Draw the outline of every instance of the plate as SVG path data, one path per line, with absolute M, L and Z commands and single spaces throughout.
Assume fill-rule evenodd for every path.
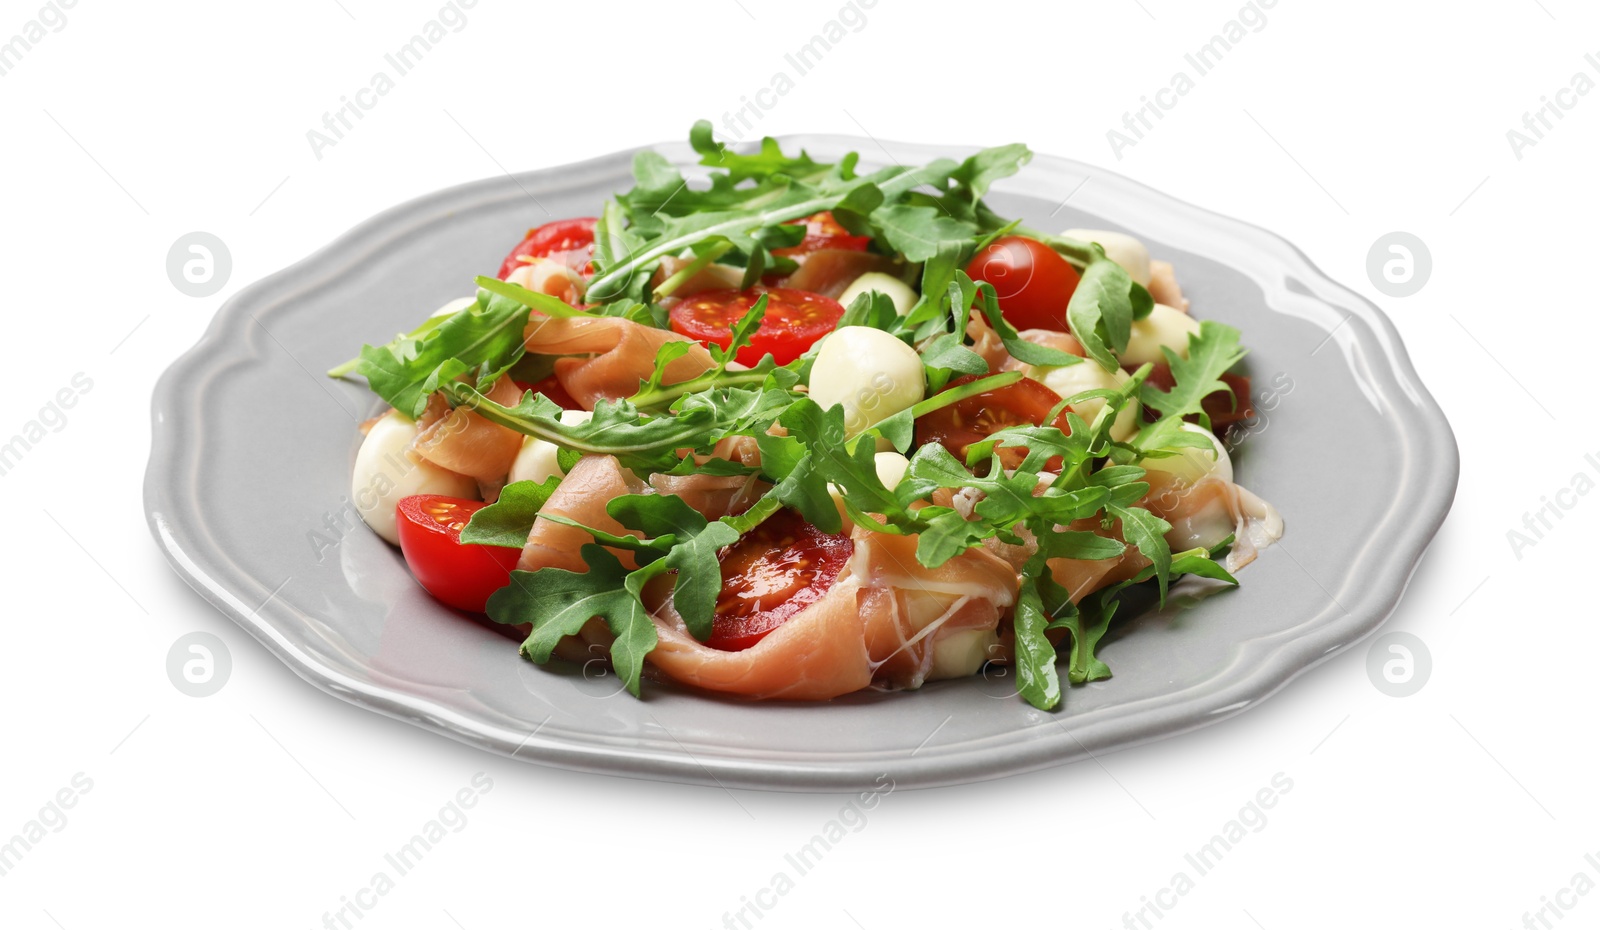
M 360 422 L 378 409 L 365 387 L 321 375 L 362 345 L 410 328 L 422 314 L 472 290 L 472 276 L 492 270 L 525 228 L 555 217 L 593 215 L 606 196 L 630 186 L 631 151 L 562 167 L 491 179 L 430 194 L 380 214 L 310 258 L 243 290 L 223 306 L 201 341 L 167 370 L 155 391 L 153 444 L 145 484 L 146 515 L 156 540 L 179 575 L 305 679 L 340 698 L 501 755 L 562 768 L 734 787 L 854 792 L 890 778 L 901 788 L 989 779 L 1054 766 L 1213 723 L 1261 702 L 1297 675 L 1373 633 L 1393 610 L 1455 496 L 1459 457 L 1448 423 L 1413 371 L 1395 328 L 1372 304 L 1324 276 L 1296 249 L 1273 233 L 1188 205 L 1102 169 L 1042 155 L 988 197 L 997 211 L 1045 229 L 1085 227 L 1127 230 L 1173 264 L 1196 313 L 1241 329 L 1261 416 L 1233 457 L 1239 481 L 1282 510 L 1287 537 L 1242 572 L 1240 589 L 1126 619 L 1099 651 L 1115 677 L 1069 690 L 1059 711 L 1041 713 L 1017 697 L 1004 669 L 903 693 L 862 693 L 824 703 L 749 703 L 651 683 L 643 700 L 632 699 L 604 669 L 530 665 L 500 631 L 438 605 L 412 581 L 400 556 L 362 525 L 347 496 Z M 829 160 L 859 150 L 864 165 L 961 157 L 973 149 L 808 134 L 779 140 Z M 697 177 L 689 146 L 669 143 L 655 148 Z

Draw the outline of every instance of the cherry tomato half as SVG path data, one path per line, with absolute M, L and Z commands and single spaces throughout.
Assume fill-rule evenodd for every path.
M 851 235 L 830 213 L 825 211 L 802 220 L 791 221 L 791 224 L 805 223 L 806 234 L 800 243 L 794 246 L 771 250 L 774 255 L 789 257 L 808 255 L 819 250 L 832 249 L 854 251 L 865 251 L 871 241 L 871 237 Z
M 551 222 L 529 230 L 524 240 L 507 255 L 498 274 L 502 281 L 518 268 L 528 263 L 526 259 L 541 258 L 564 261 L 576 272 L 587 273 L 593 256 L 596 218 L 577 218 Z
M 781 510 L 719 554 L 723 584 L 717 603 L 712 632 L 705 645 L 730 652 L 749 648 L 806 607 L 823 598 L 853 553 L 853 543 L 848 535 L 825 534 L 793 511 Z
M 409 569 L 426 591 L 445 604 L 466 611 L 483 613 L 488 597 L 509 582 L 510 573 L 516 566 L 522 552 L 514 548 L 460 543 L 460 533 L 475 512 L 486 505 L 482 502 L 437 495 L 416 495 L 402 498 L 397 505 L 397 527 L 401 549 Z
M 1081 279 L 1080 273 L 1059 254 L 1038 240 L 1020 236 L 1003 236 L 978 253 L 965 271 L 974 281 L 990 283 L 995 289 L 1002 314 L 1016 329 L 1043 329 L 1067 331 L 1066 308 Z
M 723 289 L 703 292 L 686 298 L 671 309 L 668 316 L 672 330 L 687 337 L 726 348 L 732 341 L 731 329 L 763 293 L 769 297 L 766 313 L 750 344 L 740 350 L 735 359 L 741 364 L 753 367 L 766 353 L 771 353 L 779 365 L 787 364 L 800 356 L 815 342 L 832 331 L 844 312 L 843 306 L 833 299 L 815 293 L 787 288 L 757 286 L 747 290 Z
M 1061 400 L 1060 396 L 1037 380 L 1025 378 L 1013 384 L 970 397 L 922 416 L 915 422 L 915 441 L 918 446 L 932 442 L 939 442 L 964 463 L 969 446 L 1003 429 L 1018 426 L 1039 426 Z M 1002 446 L 998 450 L 1003 466 L 1009 468 L 1016 468 L 1026 456 L 1027 449 L 1016 446 Z M 982 376 L 968 375 L 951 381 L 947 390 L 976 380 Z M 1064 432 L 1069 432 L 1064 410 L 1052 425 Z

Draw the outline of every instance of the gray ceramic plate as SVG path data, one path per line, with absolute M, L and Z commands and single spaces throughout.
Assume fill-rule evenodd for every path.
M 364 387 L 320 375 L 363 343 L 381 341 L 471 287 L 472 275 L 492 270 L 523 229 L 552 217 L 592 215 L 607 195 L 629 186 L 630 152 L 559 168 L 483 181 L 425 196 L 374 218 L 312 257 L 241 292 L 224 306 L 202 340 L 167 371 L 154 394 L 154 443 L 144 492 L 151 530 L 179 574 L 309 682 L 341 698 L 491 751 L 557 767 L 731 786 L 802 790 L 854 790 L 888 774 L 903 788 L 982 780 L 1056 765 L 1213 723 L 1260 702 L 1298 674 L 1372 633 L 1392 611 L 1454 497 L 1459 458 L 1447 421 L 1414 374 L 1394 327 L 1368 302 L 1326 277 L 1275 234 L 1182 203 L 1121 177 L 1064 159 L 1041 156 L 990 195 L 995 208 L 1046 230 L 1080 226 L 1126 229 L 1174 264 L 1196 314 L 1241 328 L 1257 390 L 1277 395 L 1235 457 L 1239 481 L 1281 508 L 1287 538 L 1242 573 L 1242 587 L 1181 609 L 1145 613 L 1119 627 L 1101 653 L 1116 677 L 1070 691 L 1059 713 L 1038 712 L 1016 697 L 1003 673 L 933 684 L 917 692 L 857 695 L 823 704 L 745 703 L 652 684 L 641 701 L 617 692 L 616 679 L 594 670 L 529 665 L 502 634 L 436 604 L 412 582 L 399 555 L 361 525 L 346 500 L 360 421 L 377 409 Z M 830 160 L 853 149 L 870 165 L 966 156 L 972 149 L 805 135 L 780 140 Z M 695 161 L 686 145 L 658 149 L 680 165 Z

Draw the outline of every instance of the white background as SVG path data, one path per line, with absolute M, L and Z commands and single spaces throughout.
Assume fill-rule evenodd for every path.
M 341 703 L 304 683 L 188 590 L 166 566 L 146 531 L 140 500 L 152 383 L 235 290 L 313 251 L 378 210 L 447 185 L 682 136 L 693 118 L 733 111 L 839 10 L 837 2 L 545 3 L 485 0 L 342 141 L 315 158 L 305 135 L 440 9 L 438 0 L 292 0 L 279 4 L 81 2 L 0 81 L 4 169 L 3 437 L 21 428 L 78 371 L 95 383 L 67 419 L 0 481 L 7 509 L 0 839 L 11 836 L 80 771 L 94 786 L 0 882 L 0 925 L 18 928 L 318 926 L 480 770 L 494 781 L 470 817 L 361 920 L 363 928 L 487 928 L 538 923 L 718 927 L 842 806 L 841 797 L 742 793 L 564 773 L 495 758 Z M 1275 229 L 1391 314 L 1456 429 L 1464 466 L 1455 508 L 1388 629 L 1416 633 L 1432 650 L 1433 676 L 1415 697 L 1388 698 L 1367 679 L 1365 644 L 1311 672 L 1260 708 L 1211 728 L 1092 762 L 983 785 L 892 794 L 757 926 L 879 928 L 963 921 L 1117 928 L 1278 772 L 1294 782 L 1262 827 L 1165 913 L 1161 927 L 1513 927 L 1572 882 L 1600 841 L 1591 763 L 1597 626 L 1589 597 L 1600 502 L 1583 496 L 1543 540 L 1515 556 L 1506 535 L 1600 454 L 1594 423 L 1594 226 L 1600 93 L 1581 98 L 1544 140 L 1516 155 L 1505 135 L 1600 52 L 1594 7 L 1571 0 L 1504 0 L 1491 4 L 1283 1 L 1140 142 L 1115 157 L 1105 135 L 1241 9 L 1236 0 L 1024 4 L 885 1 L 762 119 L 762 131 L 867 133 L 884 140 L 1014 142 L 1107 166 L 1179 197 Z M 1418 234 L 1433 252 L 1433 279 L 1412 298 L 1382 298 L 1365 275 L 1368 246 L 1393 229 Z M 230 283 L 209 299 L 181 296 L 164 271 L 169 245 L 194 229 L 220 235 L 235 259 Z M 232 680 L 210 699 L 180 695 L 164 673 L 168 647 L 196 629 L 218 634 L 233 651 Z M 0 43 L 38 13 L 39 0 L 3 0 Z M 1600 897 L 1564 894 L 1570 926 L 1600 923 Z

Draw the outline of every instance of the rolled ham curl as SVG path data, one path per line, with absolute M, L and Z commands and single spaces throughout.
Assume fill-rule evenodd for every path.
M 614 497 L 645 492 L 648 488 L 610 456 L 585 455 L 574 465 L 542 508 L 532 527 L 518 564 L 520 570 L 532 572 L 544 568 L 556 568 L 578 572 L 588 571 L 580 553 L 581 546 L 594 541 L 593 537 L 582 529 L 542 518 L 546 514 L 566 517 L 592 527 L 620 535 L 630 533 L 605 511 L 605 504 Z M 553 652 L 558 658 L 580 664 L 605 660 L 614 637 L 601 618 L 591 618 L 577 635 L 564 637 Z M 630 569 L 636 564 L 632 553 L 612 548 L 613 553 Z
M 713 649 L 693 639 L 669 599 L 651 606 L 657 621 L 659 645 L 646 659 L 667 678 L 699 688 L 757 699 L 825 700 L 870 687 L 917 688 L 934 673 L 939 644 L 965 633 L 993 634 L 1003 613 L 1016 601 L 1016 574 L 1009 564 L 982 549 L 970 550 L 936 569 L 925 569 L 915 561 L 916 537 L 874 533 L 858 528 L 851 533 L 856 550 L 826 595 L 746 650 L 730 652 Z
M 430 396 L 428 407 L 418 421 L 420 430 L 411 447 L 415 453 L 435 465 L 473 478 L 498 490 L 522 446 L 522 436 L 515 431 L 491 422 L 465 407 L 451 408 L 441 394 Z M 509 377 L 501 377 L 485 396 L 501 405 L 515 405 L 521 392 Z
M 630 472 L 622 469 L 613 456 L 585 455 L 573 466 L 541 509 L 532 527 L 518 564 L 520 570 L 531 572 L 550 567 L 582 572 L 588 569 L 580 554 L 580 547 L 595 540 L 586 530 L 543 518 L 547 514 L 568 518 L 584 525 L 616 535 L 629 535 L 635 532 L 624 527 L 607 512 L 606 505 L 611 500 L 624 495 L 644 493 L 650 489 Z M 631 552 L 612 549 L 623 564 L 631 568 L 636 566 Z
M 620 318 L 550 318 L 534 316 L 527 326 L 525 344 L 530 353 L 560 356 L 587 356 L 559 358 L 555 364 L 555 374 L 565 391 L 589 410 L 600 400 L 628 398 L 636 393 L 641 382 L 652 376 L 658 349 L 669 341 L 693 341 L 669 331 L 648 327 Z M 670 363 L 666 370 L 667 382 L 690 380 L 715 366 L 705 347 L 694 342 L 689 352 Z

